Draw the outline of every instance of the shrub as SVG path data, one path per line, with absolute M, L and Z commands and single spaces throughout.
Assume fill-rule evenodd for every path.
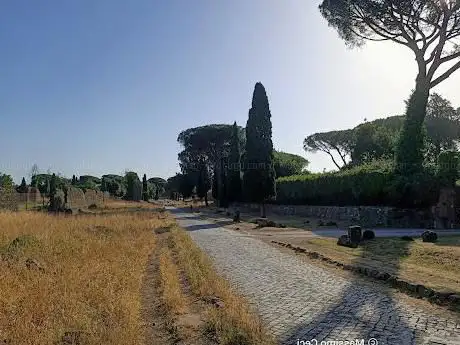
M 447 187 L 454 187 L 455 183 L 459 176 L 459 170 L 458 172 L 459 163 L 459 159 L 458 152 L 450 151 L 444 151 L 439 154 L 438 159 L 437 174 L 441 184 Z
M 435 167 L 426 167 L 423 171 L 415 173 L 411 176 L 407 175 L 395 175 L 389 188 L 389 193 L 391 197 L 391 205 L 401 207 L 414 207 L 423 208 L 431 206 L 438 201 L 439 193 L 439 179 L 434 168 Z
M 62 190 L 58 189 L 57 189 L 50 199 L 50 203 L 49 210 L 55 212 L 64 211 L 65 207 L 65 194 Z
M 388 203 L 386 192 L 386 188 L 393 175 L 391 165 L 384 165 L 367 164 L 337 172 L 319 173 L 307 175 L 297 175 L 281 178 L 277 180 L 277 199 L 280 203 L 297 204 L 330 205 L 375 205 Z
M 437 178 L 434 169 L 426 169 L 413 178 L 406 178 L 394 175 L 394 163 L 387 161 L 375 161 L 369 163 L 336 172 L 320 173 L 305 175 L 297 175 L 279 178 L 277 182 L 277 203 L 284 204 L 297 204 L 347 206 L 358 205 L 417 207 L 423 207 L 430 206 L 437 201 L 438 193 Z M 411 195 L 407 198 L 403 198 L 404 195 Z
M 365 240 L 371 240 L 375 238 L 375 234 L 374 231 L 370 230 L 365 230 L 362 235 L 362 239 Z
M 422 233 L 421 237 L 423 242 L 428 242 L 432 243 L 436 242 L 438 237 L 436 232 L 430 231 L 426 231 Z

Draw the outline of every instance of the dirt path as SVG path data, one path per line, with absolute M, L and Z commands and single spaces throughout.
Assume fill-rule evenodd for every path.
M 263 319 L 282 344 L 299 344 L 299 341 L 344 340 L 364 340 L 366 344 L 372 337 L 380 344 L 460 344 L 460 322 L 457 315 L 421 302 L 413 305 L 406 297 L 399 298 L 388 288 L 367 283 L 355 278 L 342 275 L 299 259 L 252 237 L 224 228 L 217 222 L 204 220 L 196 215 L 171 208 L 180 225 L 186 229 L 197 244 L 214 260 L 217 269 L 229 279 L 254 305 Z
M 162 298 L 159 277 L 159 256 L 160 248 L 168 246 L 167 242 L 169 234 L 168 232 L 156 235 L 158 240 L 155 250 L 151 255 L 145 273 L 142 286 L 142 317 L 144 321 L 145 339 L 145 344 L 154 345 L 174 345 L 178 344 L 195 345 L 216 345 L 215 342 L 205 336 L 203 332 L 203 325 L 206 306 L 195 299 L 191 294 L 185 277 L 181 272 L 181 286 L 184 297 L 187 301 L 186 306 L 186 311 L 179 314 L 172 314 L 168 311 Z

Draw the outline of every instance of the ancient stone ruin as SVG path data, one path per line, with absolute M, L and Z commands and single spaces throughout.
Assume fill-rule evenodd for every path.
M 67 191 L 67 208 L 72 209 L 86 208 L 87 207 L 85 195 L 83 191 L 79 188 L 73 187 L 69 187 Z
M 139 183 L 134 183 L 133 188 L 133 195 L 132 200 L 135 201 L 140 201 L 142 198 L 142 185 L 139 181 Z
M 104 193 L 93 190 L 86 190 L 86 192 L 84 193 L 86 201 L 86 205 L 89 206 L 94 205 L 98 206 L 102 205 L 104 201 L 103 196 L 103 194 Z
M 103 192 L 98 191 L 89 189 L 84 192 L 79 188 L 73 187 L 69 187 L 67 193 L 67 200 L 66 207 L 70 209 L 83 209 L 87 208 L 92 205 L 102 206 L 106 198 Z

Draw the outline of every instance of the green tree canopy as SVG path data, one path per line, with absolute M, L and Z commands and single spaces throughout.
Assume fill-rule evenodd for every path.
M 187 174 L 191 174 L 197 178 L 200 176 L 202 167 L 206 166 L 208 170 L 205 175 L 217 179 L 212 173 L 215 167 L 220 161 L 220 157 L 225 157 L 229 155 L 232 137 L 232 125 L 222 124 L 211 124 L 203 126 L 188 129 L 180 133 L 178 137 L 178 142 L 182 145 L 183 149 L 178 155 L 179 163 L 182 173 Z M 238 127 L 239 136 L 241 145 L 245 142 L 244 128 Z M 198 181 L 194 181 L 196 186 Z
M 322 152 L 327 153 L 337 168 L 341 169 L 346 166 L 350 162 L 350 158 L 353 145 L 353 135 L 352 130 L 335 130 L 337 131 L 332 131 L 320 133 L 315 133 L 304 139 L 304 148 L 306 152 L 313 152 L 311 153 Z M 339 160 L 335 155 L 338 155 Z
M 396 137 L 393 132 L 383 126 L 379 126 L 374 123 L 365 123 L 360 125 L 354 129 L 354 141 L 351 156 L 353 165 L 358 165 L 378 159 L 392 158 L 394 153 L 394 148 Z
M 12 177 L 9 175 L 0 173 L 0 188 L 6 189 L 10 189 L 14 188 L 14 183 Z
M 124 181 L 124 177 L 120 175 L 112 174 L 106 174 L 108 175 L 103 175 L 101 181 L 101 190 L 109 193 L 110 195 L 118 197 L 123 197 L 126 193 L 126 185 Z
M 200 176 L 210 177 L 217 182 L 219 176 L 212 172 L 220 170 L 216 168 L 221 165 L 221 157 L 228 157 L 230 153 L 233 133 L 233 126 L 226 124 L 211 124 L 203 126 L 188 129 L 180 133 L 177 140 L 182 145 L 183 149 L 178 155 L 180 168 L 183 174 L 186 174 L 195 179 L 194 186 L 196 186 Z M 237 126 L 240 145 L 244 145 L 245 139 L 244 129 Z M 203 167 L 207 167 L 207 172 L 202 172 Z M 212 193 L 218 193 L 214 189 Z
M 398 115 L 362 123 L 354 128 L 313 134 L 305 139 L 304 144 L 309 144 L 304 148 L 309 152 L 323 151 L 333 158 L 333 154 L 352 158 L 350 163 L 346 157 L 345 162 L 357 165 L 377 159 L 384 159 L 394 156 L 396 145 L 406 117 Z M 434 164 L 440 152 L 444 150 L 451 150 L 455 148 L 460 137 L 460 113 L 456 111 L 450 102 L 438 94 L 433 93 L 430 97 L 427 107 L 427 116 L 424 122 L 426 129 L 426 140 L 425 155 L 427 160 Z M 346 166 L 337 164 L 337 158 L 334 163 L 339 169 Z
M 424 122 L 430 90 L 445 80 L 453 73 L 460 68 L 460 47 L 459 43 L 460 33 L 460 2 L 456 0 L 444 0 L 440 1 L 426 0 L 323 0 L 319 8 L 321 13 L 331 26 L 336 29 L 342 39 L 350 46 L 358 46 L 367 41 L 390 41 L 409 48 L 414 54 L 418 70 L 414 89 L 407 103 L 405 121 L 399 137 L 395 153 L 397 173 L 409 177 L 421 171 L 424 157 Z
M 324 0 L 319 7 L 321 13 L 331 26 L 336 29 L 342 39 L 350 46 L 359 46 L 368 41 L 390 41 L 408 48 L 414 53 L 418 69 L 418 81 L 426 83 L 428 88 L 432 88 L 446 79 L 460 67 L 460 48 L 458 41 L 460 34 L 460 2 L 453 0 L 434 1 L 430 0 Z M 440 67 L 448 63 L 452 65 L 440 75 L 434 76 Z
M 274 155 L 274 167 L 277 178 L 280 177 L 295 175 L 301 174 L 308 165 L 309 161 L 303 157 L 298 155 L 275 150 L 273 153 Z

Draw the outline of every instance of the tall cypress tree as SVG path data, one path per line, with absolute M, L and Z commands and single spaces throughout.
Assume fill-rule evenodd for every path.
M 148 201 L 149 197 L 148 192 L 148 187 L 146 174 L 143 175 L 142 188 L 142 198 L 144 201 Z
M 20 185 L 17 189 L 18 192 L 23 193 L 27 192 L 27 185 L 24 177 L 23 177 Z
M 262 204 L 262 217 L 265 217 L 265 202 L 271 198 L 276 196 L 276 188 L 273 151 L 271 115 L 268 100 L 264 86 L 259 82 L 255 85 L 252 102 L 252 107 L 249 111 L 248 121 L 246 127 L 246 139 L 245 170 L 243 180 L 244 192 L 247 199 L 252 202 L 257 202 Z
M 230 152 L 228 161 L 227 174 L 227 180 L 228 178 L 227 187 L 228 201 L 231 202 L 241 201 L 242 186 L 241 175 L 241 154 L 239 132 L 236 122 L 234 122 L 232 135 Z

